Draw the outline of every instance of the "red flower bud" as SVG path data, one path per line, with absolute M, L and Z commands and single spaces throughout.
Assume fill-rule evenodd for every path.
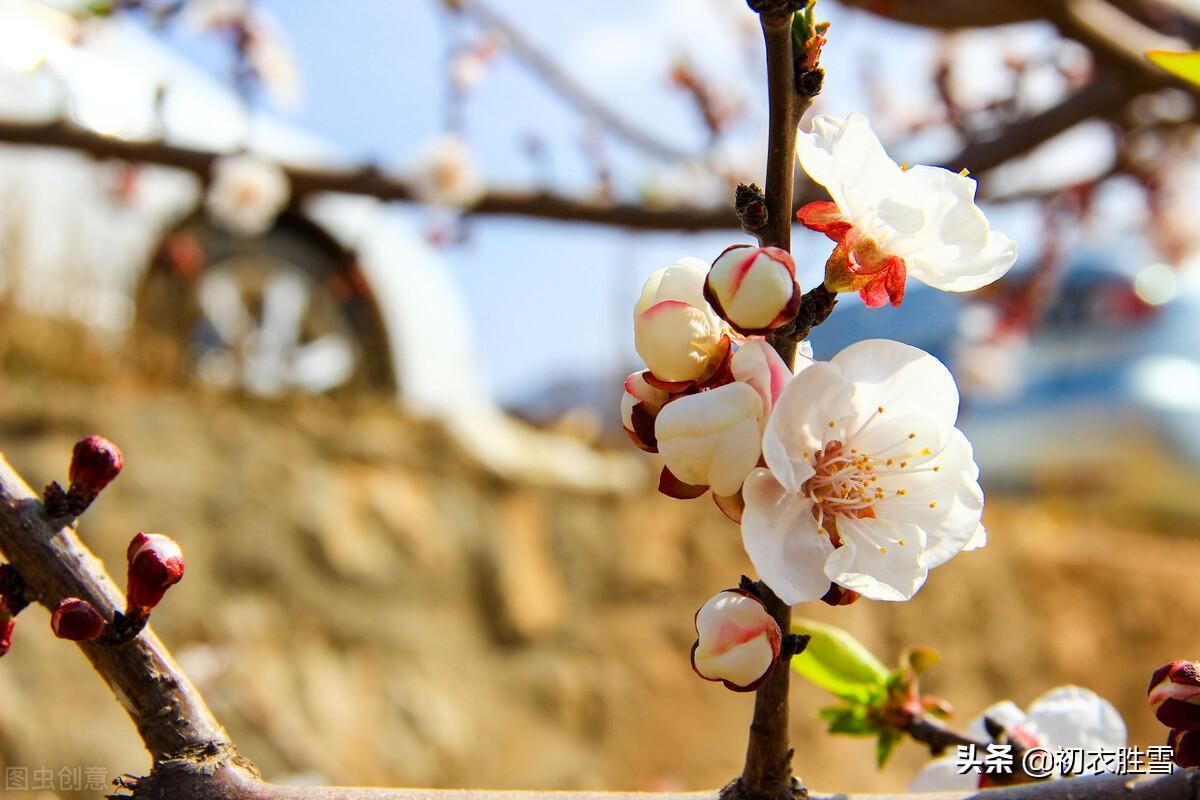
M 68 497 L 72 504 L 71 511 L 76 514 L 81 513 L 120 472 L 123 466 L 123 455 L 117 446 L 105 438 L 93 435 L 85 438 L 76 443 L 69 469 L 69 482 Z
M 168 588 L 182 579 L 185 565 L 182 552 L 178 544 L 168 537 L 160 534 L 148 534 L 139 532 L 132 540 L 127 550 L 128 572 L 127 599 L 130 608 L 151 609 L 159 603 Z
M 739 588 L 721 591 L 697 611 L 694 620 L 697 638 L 691 653 L 692 667 L 697 674 L 706 680 L 723 683 L 728 689 L 740 692 L 754 691 L 774 670 L 779 657 L 782 641 L 782 630 L 758 598 Z
M 1148 690 L 1149 703 L 1156 708 L 1156 717 L 1167 727 L 1182 730 L 1200 730 L 1200 663 L 1194 661 L 1178 660 L 1161 667 L 1153 673 Z
M 74 641 L 89 641 L 99 638 L 104 632 L 107 625 L 103 618 L 88 601 L 79 598 L 69 597 L 60 600 L 52 615 L 51 626 L 54 633 L 58 638 Z
M 1172 730 L 1168 737 L 1167 743 L 1173 750 L 1173 760 L 1179 766 L 1184 768 L 1200 766 L 1200 733 L 1193 731 Z

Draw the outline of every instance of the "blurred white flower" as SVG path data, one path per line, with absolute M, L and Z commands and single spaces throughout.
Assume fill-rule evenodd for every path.
M 241 24 L 249 11 L 249 3 L 245 0 L 189 0 L 183 5 L 182 18 L 183 22 L 197 32 L 207 32 L 212 30 Z
M 278 215 L 288 204 L 290 197 L 290 184 L 284 171 L 276 164 L 248 155 L 233 155 L 219 158 L 212 166 L 212 178 L 205 200 L 206 211 L 213 220 L 231 232 L 243 236 L 257 236 L 269 229 Z
M 800 162 L 811 178 L 826 188 L 834 202 L 813 202 L 802 208 L 797 216 L 805 226 L 825 233 L 839 245 L 826 276 L 826 286 L 836 291 L 858 291 L 868 306 L 901 303 L 907 274 L 937 289 L 960 292 L 976 289 L 1002 277 L 1016 260 L 1016 246 L 1010 238 L 990 230 L 986 217 L 974 202 L 976 182 L 967 176 L 932 166 L 901 167 L 890 159 L 863 115 L 852 114 L 844 120 L 829 116 L 816 117 L 810 133 L 801 133 L 796 146 Z
M 1086 753 L 1111 752 L 1125 747 L 1127 742 L 1126 727 L 1120 715 L 1110 703 L 1089 690 L 1074 686 L 1066 686 L 1051 690 L 1034 701 L 1026 713 L 1010 701 L 1003 701 L 988 708 L 967 727 L 965 735 L 980 741 L 990 741 L 984 721 L 986 717 L 1005 729 L 1008 738 L 1027 748 L 1042 747 L 1056 754 L 1060 751 L 1079 749 Z M 931 760 L 910 783 L 909 792 L 971 791 L 983 787 L 987 776 L 971 771 L 961 774 L 954 755 Z
M 944 364 L 919 349 L 888 340 L 868 340 L 848 347 L 828 362 L 800 362 L 797 374 L 782 392 L 766 427 L 762 452 L 769 469 L 755 469 L 744 482 L 743 544 L 760 577 L 789 604 L 822 598 L 832 583 L 874 600 L 909 600 L 925 582 L 928 571 L 962 551 L 983 545 L 987 539 L 980 522 L 983 500 L 971 447 L 957 427 L 958 391 Z
M 665 383 L 685 383 L 704 378 L 712 373 L 728 351 L 729 343 L 723 322 L 704 299 L 704 285 L 709 267 L 706 262 L 696 258 L 686 257 L 651 275 L 645 283 L 634 311 L 635 348 L 654 377 Z
M 272 100 L 283 109 L 295 109 L 299 104 L 301 93 L 299 75 L 295 57 L 276 19 L 262 8 L 256 8 L 246 19 L 247 35 L 245 54 L 247 62 Z
M 777 661 L 782 639 L 782 630 L 758 599 L 740 590 L 728 590 L 719 593 L 704 604 L 695 616 L 697 639 L 692 649 L 692 665 L 697 674 L 708 681 L 722 681 L 726 687 L 735 691 L 752 691 L 771 673 Z
M 484 186 L 475 166 L 469 144 L 462 136 L 454 133 L 445 133 L 428 142 L 422 149 L 411 175 L 414 190 L 419 200 L 430 204 L 455 208 L 465 208 L 475 203 L 483 194 Z

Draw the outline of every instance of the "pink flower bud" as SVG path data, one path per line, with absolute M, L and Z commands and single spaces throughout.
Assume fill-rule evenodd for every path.
M 89 505 L 95 498 L 120 472 L 123 466 L 123 455 L 116 445 L 101 436 L 93 435 L 80 440 L 74 447 L 72 459 L 69 470 L 69 487 L 68 494 L 78 498 Z
M 795 280 L 795 264 L 789 253 L 779 248 L 736 245 L 725 250 L 714 262 L 707 276 L 705 287 L 705 297 L 713 308 L 734 328 L 744 334 L 763 334 L 789 323 L 799 310 L 801 291 Z
M 735 382 L 706 391 L 677 398 L 662 408 L 655 422 L 655 432 L 659 450 L 670 472 L 686 484 L 711 486 L 718 495 L 727 496 L 737 494 L 747 476 L 758 463 L 761 452 L 763 403 L 757 391 L 746 383 Z
M 693 669 L 705 680 L 720 681 L 729 689 L 742 692 L 754 690 L 770 675 L 778 660 L 782 639 L 781 629 L 759 599 L 740 589 L 730 589 L 718 593 L 699 609 L 694 619 L 698 638 L 692 649 L 691 657 Z
M 1157 669 L 1152 676 L 1148 690 L 1149 703 L 1153 706 L 1158 705 L 1167 699 L 1190 700 L 1200 698 L 1200 662 L 1183 660 L 1176 660 Z
M 90 641 L 98 638 L 104 633 L 106 626 L 105 620 L 88 601 L 79 598 L 69 597 L 60 600 L 52 614 L 51 625 L 53 632 L 58 638 L 73 641 Z
M 1183 768 L 1200 766 L 1200 732 L 1192 731 L 1172 730 L 1168 737 L 1167 744 L 1172 748 L 1174 763 Z
M 728 352 L 728 342 L 721 319 L 709 306 L 704 297 L 704 281 L 709 266 L 698 258 L 684 258 L 650 276 L 644 285 L 634 313 L 635 348 L 658 381 L 684 384 L 705 379 L 718 367 Z
M 654 435 L 654 420 L 662 406 L 671 398 L 669 393 L 650 384 L 646 379 L 648 371 L 631 373 L 625 380 L 621 408 L 624 429 L 631 439 L 639 448 L 649 452 L 657 452 L 657 445 Z
M 148 534 L 139 532 L 132 540 L 127 550 L 128 572 L 127 601 L 130 608 L 152 608 L 158 604 L 169 587 L 182 580 L 185 565 L 182 552 L 178 544 L 168 537 L 160 534 Z
M 1200 730 L 1200 662 L 1177 660 L 1161 667 L 1153 674 L 1148 690 L 1149 705 L 1157 706 L 1155 713 L 1160 722 L 1169 727 L 1182 730 Z

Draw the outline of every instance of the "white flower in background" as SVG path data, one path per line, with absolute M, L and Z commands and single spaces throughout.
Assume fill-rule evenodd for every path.
M 470 146 L 464 137 L 455 133 L 443 133 L 427 143 L 421 150 L 411 176 L 414 190 L 419 200 L 430 204 L 454 208 L 465 208 L 474 204 L 484 194 L 484 185 L 476 169 Z
M 710 266 L 703 260 L 689 257 L 681 259 L 651 275 L 645 283 L 634 311 L 635 348 L 655 378 L 666 383 L 686 383 L 708 377 L 720 363 L 728 351 L 729 343 L 723 322 L 704 299 L 704 284 Z
M 771 673 L 777 661 L 782 641 L 782 630 L 758 599 L 741 590 L 733 589 L 718 593 L 701 607 L 694 618 L 698 639 L 692 649 L 692 667 L 705 680 L 723 682 L 727 688 L 737 691 L 752 691 Z
M 282 108 L 291 110 L 298 107 L 301 93 L 299 75 L 295 57 L 280 25 L 273 15 L 257 6 L 247 18 L 247 39 L 245 47 L 245 55 L 247 62 L 273 101 Z
M 288 204 L 290 197 L 290 184 L 284 171 L 276 164 L 248 155 L 233 155 L 219 158 L 213 163 L 211 181 L 205 200 L 206 211 L 213 220 L 235 234 L 246 236 L 260 235 L 270 228 L 277 216 Z
M 983 719 L 991 719 L 1006 730 L 1008 738 L 1026 748 L 1043 747 L 1056 754 L 1063 750 L 1082 749 L 1085 753 L 1110 752 L 1126 747 L 1127 741 L 1126 727 L 1119 713 L 1110 703 L 1089 690 L 1074 686 L 1066 686 L 1051 690 L 1034 701 L 1026 713 L 1010 701 L 1003 701 L 988 708 L 967 727 L 965 735 L 980 741 L 990 741 Z M 972 771 L 960 775 L 955 757 L 951 755 L 938 758 L 926 765 L 908 786 L 911 792 L 972 791 L 982 787 L 987 776 Z
M 249 11 L 248 0 L 189 0 L 183 5 L 182 18 L 184 23 L 197 32 L 206 32 L 217 29 L 242 24 Z
M 763 454 L 769 469 L 755 469 L 744 483 L 743 545 L 760 576 L 783 601 L 793 604 L 823 597 L 833 583 L 875 600 L 908 600 L 923 584 L 929 571 L 962 551 L 983 545 L 987 539 L 980 522 L 983 500 L 971 446 L 955 426 L 959 397 L 952 376 L 941 362 L 919 349 L 888 340 L 868 340 L 847 347 L 829 362 L 800 362 L 798 372 L 779 397 L 764 434 Z
M 800 288 L 795 280 L 795 263 L 787 251 L 773 247 L 757 247 L 750 245 L 734 245 L 723 252 L 713 263 L 706 280 L 705 295 L 714 309 L 737 330 L 744 334 L 763 334 L 790 322 L 798 312 L 801 296 Z
M 1016 260 L 1016 246 L 1010 238 L 990 230 L 986 217 L 974 202 L 976 182 L 964 175 L 928 165 L 903 168 L 892 161 L 862 115 L 853 113 L 845 119 L 819 115 L 813 122 L 811 133 L 801 133 L 796 146 L 800 162 L 811 178 L 826 188 L 834 202 L 809 203 L 797 215 L 805 226 L 825 233 L 840 244 L 827 272 L 826 285 L 834 291 L 858 291 L 868 306 L 901 303 L 906 274 L 938 289 L 960 292 L 976 289 L 1002 277 Z
M 761 456 L 762 432 L 772 408 L 791 375 L 783 361 L 764 339 L 748 340 L 733 356 L 730 365 L 735 380 L 719 387 L 676 398 L 662 407 L 655 422 L 655 434 L 659 451 L 668 470 L 682 482 L 695 486 L 710 486 L 717 496 L 728 497 L 738 493 L 746 477 L 757 465 Z

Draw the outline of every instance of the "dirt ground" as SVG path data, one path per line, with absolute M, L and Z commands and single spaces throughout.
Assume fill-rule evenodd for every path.
M 30 370 L 11 363 L 0 377 L 0 449 L 34 486 L 64 477 L 71 444 L 85 433 L 103 433 L 121 444 L 128 466 L 80 525 L 83 538 L 111 565 L 119 565 L 124 545 L 136 530 L 170 532 L 187 553 L 187 575 L 152 620 L 244 752 L 275 780 L 452 787 L 698 789 L 719 786 L 738 771 L 752 700 L 697 679 L 688 668 L 694 609 L 749 569 L 736 530 L 704 499 L 680 504 L 644 490 L 610 493 L 522 485 L 485 470 L 435 424 L 404 418 L 391 404 L 260 403 L 116 380 L 102 384 Z M 1071 681 L 1097 690 L 1120 707 L 1136 744 L 1158 744 L 1165 738 L 1143 702 L 1150 671 L 1168 659 L 1200 655 L 1188 609 L 1200 607 L 1200 541 L 1194 520 L 1107 505 L 1102 498 L 990 497 L 986 516 L 992 543 L 936 570 L 914 603 L 859 603 L 849 608 L 803 607 L 796 612 L 845 626 L 890 660 L 907 644 L 931 645 L 946 658 L 929 676 L 928 687 L 956 704 L 960 724 L 992 700 L 1008 697 L 1024 705 L 1045 690 Z M 33 607 L 21 616 L 12 652 L 0 664 L 0 763 L 7 769 L 117 775 L 149 766 L 130 723 L 75 648 L 50 636 L 46 610 Z M 872 742 L 826 736 L 812 715 L 828 698 L 802 684 L 794 694 L 793 731 L 799 772 L 814 788 L 859 791 L 901 789 L 925 757 L 908 743 L 884 772 L 874 770 Z

